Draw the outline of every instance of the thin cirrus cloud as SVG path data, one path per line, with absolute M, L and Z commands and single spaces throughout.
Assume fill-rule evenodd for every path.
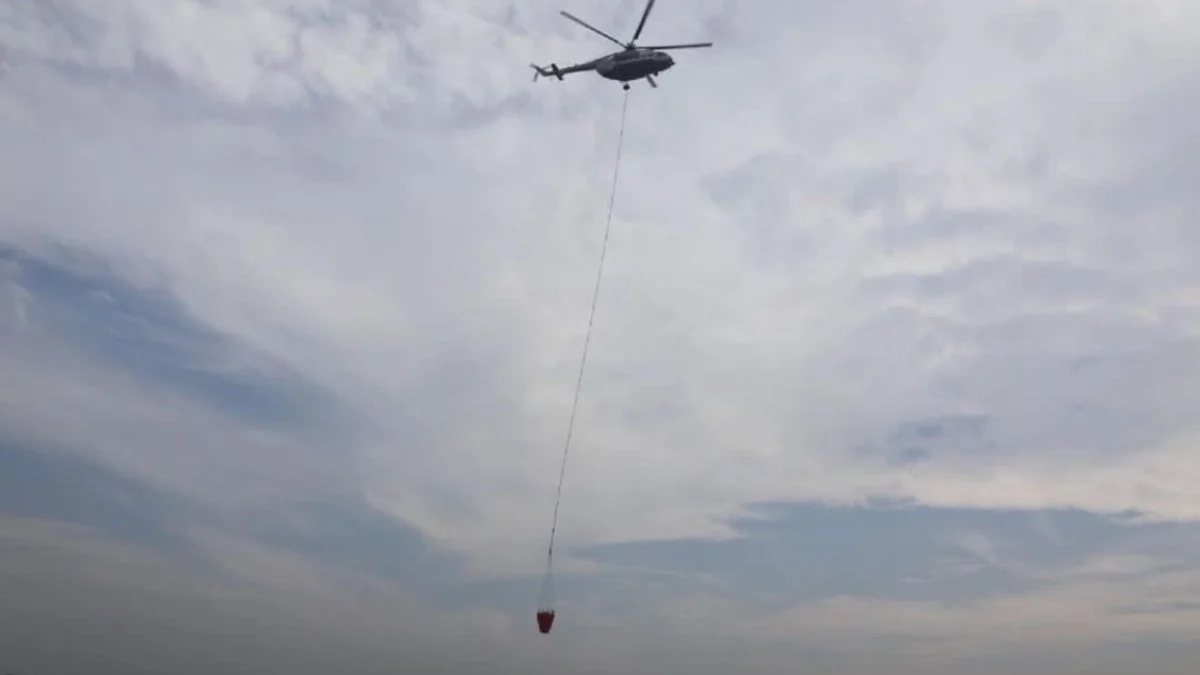
M 684 52 L 656 89 L 633 87 L 611 246 L 567 484 L 561 532 L 565 646 L 556 656 L 584 668 L 622 643 L 631 668 L 682 650 L 771 670 L 802 652 L 827 672 L 883 666 L 861 650 L 872 643 L 922 672 L 998 672 L 1002 664 L 1117 663 L 1067 646 L 1117 639 L 1162 645 L 1194 628 L 1196 469 L 1197 281 L 1194 179 L 1200 17 L 1188 3 L 1030 0 L 995 8 L 978 3 L 726 3 L 658 4 L 643 41 L 715 40 L 716 49 Z M 112 574 L 134 580 L 151 563 L 172 579 L 206 579 L 186 601 L 218 608 L 230 578 L 276 595 L 243 611 L 254 616 L 335 603 L 365 627 L 434 607 L 445 630 L 520 645 L 539 574 L 611 177 L 621 89 L 590 74 L 531 84 L 527 61 L 570 63 L 603 53 L 605 42 L 561 19 L 553 3 L 124 2 L 0 3 L 0 205 L 4 463 L 11 467 L 4 533 L 41 552 L 10 564 L 40 569 L 52 539 L 120 560 Z M 390 654 L 391 633 L 340 631 L 323 619 L 294 630 L 330 634 L 344 653 Z M 623 37 L 637 20 L 637 2 L 564 7 Z M 1155 671 L 1194 667 L 1163 645 Z M 382 586 L 405 597 L 387 610 L 367 598 Z M 138 590 L 165 602 L 167 584 Z M 1162 597 L 1129 579 L 1166 584 Z

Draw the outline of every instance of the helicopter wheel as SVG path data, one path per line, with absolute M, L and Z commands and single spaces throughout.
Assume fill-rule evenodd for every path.
M 630 85 L 627 83 L 623 83 L 623 90 L 627 91 L 630 89 Z

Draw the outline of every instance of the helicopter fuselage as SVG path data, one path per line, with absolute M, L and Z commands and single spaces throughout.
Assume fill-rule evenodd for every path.
M 619 52 L 600 58 L 596 61 L 595 70 L 600 76 L 610 80 L 628 82 L 652 76 L 669 69 L 675 65 L 674 59 L 666 52 L 648 49 L 637 48 Z

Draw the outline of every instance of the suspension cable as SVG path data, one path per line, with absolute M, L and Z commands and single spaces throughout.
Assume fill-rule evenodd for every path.
M 551 593 L 553 552 L 561 502 L 563 485 L 584 376 L 603 274 L 605 260 L 610 234 L 618 182 L 629 95 L 626 89 L 622 107 L 616 155 L 613 172 L 612 183 L 604 233 L 587 327 L 568 426 L 561 464 L 547 555 L 547 565 L 546 576 L 547 592 Z

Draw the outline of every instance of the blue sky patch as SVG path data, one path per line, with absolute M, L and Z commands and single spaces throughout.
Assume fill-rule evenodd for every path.
M 224 355 L 245 349 L 193 319 L 167 291 L 136 288 L 108 270 L 103 263 L 76 249 L 57 249 L 59 262 L 30 256 L 16 249 L 0 247 L 0 261 L 12 261 L 19 265 L 15 280 L 33 297 L 26 310 L 31 320 L 40 324 L 80 352 L 129 372 L 150 383 L 188 394 L 231 416 L 257 426 L 317 430 L 335 423 L 336 398 L 295 373 L 264 373 L 243 369 L 234 372 L 217 366 Z
M 0 437 L 0 514 L 65 522 L 93 528 L 114 539 L 165 548 L 175 548 L 180 542 L 175 527 L 192 512 L 188 505 L 130 478 L 122 476 L 98 464 L 76 456 L 58 452 L 54 448 L 34 447 L 17 440 Z

